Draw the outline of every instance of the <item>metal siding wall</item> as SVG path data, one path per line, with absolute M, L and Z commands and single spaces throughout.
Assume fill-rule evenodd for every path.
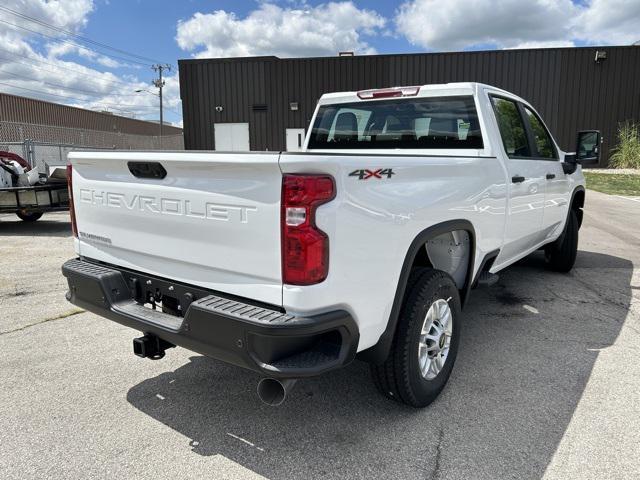
M 640 121 L 640 90 L 636 87 L 640 74 L 640 47 L 587 47 L 575 48 L 365 56 L 286 59 L 271 57 L 180 61 L 181 94 L 183 101 L 185 144 L 186 149 L 214 149 L 213 122 L 249 122 L 251 148 L 255 150 L 281 150 L 285 148 L 285 128 L 307 128 L 318 98 L 327 92 L 405 85 L 470 81 L 477 81 L 508 90 L 525 98 L 538 110 L 563 149 L 573 150 L 577 131 L 583 129 L 600 129 L 604 135 L 603 164 L 613 147 L 618 123 L 627 120 Z M 605 50 L 609 58 L 599 63 L 594 62 L 595 50 Z M 251 106 L 256 103 L 267 104 L 267 112 L 253 112 Z M 219 103 L 226 109 L 222 114 L 215 113 L 213 109 Z M 299 103 L 299 111 L 290 111 L 289 102 Z

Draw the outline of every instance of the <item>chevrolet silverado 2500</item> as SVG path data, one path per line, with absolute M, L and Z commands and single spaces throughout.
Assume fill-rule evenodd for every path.
M 474 82 L 324 94 L 317 106 L 302 152 L 76 152 L 69 154 L 69 182 L 72 199 L 71 216 L 77 257 L 62 266 L 69 285 L 69 302 L 144 333 L 134 340 L 134 354 L 158 360 L 169 347 L 180 346 L 263 374 L 257 390 L 263 401 L 280 404 L 293 381 L 344 366 L 357 357 L 370 363 L 374 383 L 383 394 L 418 408 L 430 404 L 444 387 L 454 364 L 462 330 L 461 310 L 472 288 L 495 279 L 496 273 L 534 251 L 543 248 L 549 269 L 567 273 L 574 264 L 586 190 L 580 164 L 598 161 L 600 134 L 595 131 L 579 132 L 576 154 L 562 152 L 533 106 L 507 91 Z

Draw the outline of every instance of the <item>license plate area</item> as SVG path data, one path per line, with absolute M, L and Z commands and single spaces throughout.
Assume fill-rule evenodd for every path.
M 173 282 L 152 277 L 141 274 L 128 273 L 123 273 L 131 290 L 132 297 L 136 302 L 149 309 L 163 312 L 163 313 L 182 318 L 192 302 L 200 298 L 210 295 L 207 291 Z
M 146 299 L 142 305 L 151 310 L 159 310 L 166 314 L 169 314 L 178 317 L 183 317 L 185 309 L 183 306 L 184 302 L 179 301 L 178 299 L 161 293 L 159 289 L 154 292 L 148 291 L 146 294 Z
M 283 311 L 282 308 L 256 301 L 177 282 L 137 272 L 119 268 L 130 290 L 130 297 L 137 303 L 147 308 L 181 318 L 184 317 L 191 304 L 195 301 L 212 295 L 241 302 L 245 304 L 279 311 Z

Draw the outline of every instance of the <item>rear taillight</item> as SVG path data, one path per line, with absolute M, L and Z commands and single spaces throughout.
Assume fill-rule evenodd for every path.
M 283 283 L 297 285 L 309 285 L 322 282 L 327 276 L 329 265 L 329 240 L 326 234 L 315 225 L 315 214 L 317 207 L 332 200 L 335 196 L 335 185 L 334 180 L 331 176 L 323 175 L 286 175 L 283 177 L 281 222 L 282 234 L 282 267 Z
M 68 188 L 69 204 L 69 208 L 71 224 L 72 230 L 74 237 L 78 237 L 77 225 L 76 221 L 73 196 L 72 174 L 73 172 L 71 164 L 68 164 L 66 168 Z

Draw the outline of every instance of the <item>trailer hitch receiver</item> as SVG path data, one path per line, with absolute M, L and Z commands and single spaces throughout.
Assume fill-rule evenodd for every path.
M 133 350 L 135 355 L 144 358 L 149 358 L 153 360 L 158 360 L 164 357 L 166 349 L 176 346 L 152 334 L 145 334 L 144 336 L 133 339 Z

